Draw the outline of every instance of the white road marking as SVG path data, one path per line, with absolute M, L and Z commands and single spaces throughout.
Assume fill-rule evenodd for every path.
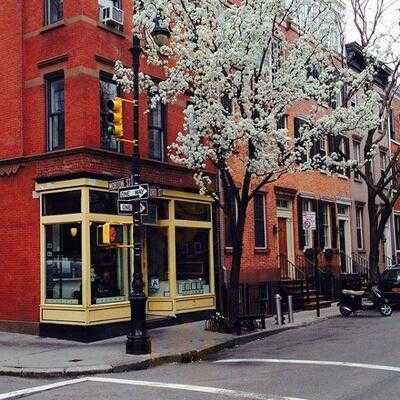
M 296 364 L 315 365 L 338 366 L 356 368 L 376 370 L 390 371 L 395 372 L 400 372 L 400 367 L 390 366 L 371 364 L 358 363 L 346 362 L 326 361 L 312 360 L 301 360 L 279 359 L 227 359 L 223 360 L 218 360 L 214 363 L 238 363 L 236 364 L 245 363 L 257 363 Z
M 138 386 L 154 387 L 197 392 L 208 393 L 212 394 L 225 395 L 230 397 L 251 399 L 258 400 L 307 400 L 298 398 L 291 397 L 267 396 L 263 394 L 239 391 L 227 389 L 203 386 L 179 384 L 145 381 L 131 380 L 108 378 L 99 378 L 95 377 L 93 378 L 89 378 L 90 381 L 99 382 L 123 384 Z
M 136 386 L 149 387 L 174 390 L 180 390 L 205 393 L 220 395 L 223 395 L 234 398 L 239 398 L 255 400 L 308 400 L 300 398 L 294 397 L 271 396 L 255 393 L 219 388 L 203 386 L 178 384 L 146 381 L 120 379 L 112 378 L 89 377 L 64 381 L 46 385 L 0 394 L 0 400 L 16 399 L 29 396 L 34 394 L 59 388 L 79 383 L 87 382 L 108 383 L 120 384 Z
M 10 392 L 2 394 L 0 394 L 0 400 L 9 399 L 15 399 L 25 397 L 33 394 L 51 390 L 71 385 L 87 381 L 87 378 L 80 378 L 78 379 L 68 380 L 51 384 L 34 387 L 15 391 Z

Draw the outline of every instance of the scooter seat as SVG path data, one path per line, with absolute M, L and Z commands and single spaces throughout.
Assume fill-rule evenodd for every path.
M 363 296 L 365 293 L 365 291 L 357 291 L 353 290 L 343 289 L 342 292 L 344 294 L 352 295 L 357 296 Z

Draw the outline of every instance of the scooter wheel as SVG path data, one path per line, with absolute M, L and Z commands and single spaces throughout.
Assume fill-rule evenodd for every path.
M 380 305 L 379 310 L 382 316 L 383 316 L 387 317 L 392 315 L 392 309 L 391 305 L 387 303 L 384 303 Z
M 339 309 L 340 313 L 341 313 L 342 317 L 348 317 L 350 316 L 352 312 L 349 308 L 342 305 L 341 305 Z

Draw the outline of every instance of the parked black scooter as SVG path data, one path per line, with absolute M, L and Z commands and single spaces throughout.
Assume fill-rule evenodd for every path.
M 343 317 L 347 317 L 359 310 L 365 311 L 366 310 L 378 310 L 384 317 L 391 316 L 392 312 L 392 307 L 387 299 L 383 297 L 382 292 L 376 287 L 371 286 L 365 291 L 343 290 L 341 298 L 338 304 L 340 312 Z

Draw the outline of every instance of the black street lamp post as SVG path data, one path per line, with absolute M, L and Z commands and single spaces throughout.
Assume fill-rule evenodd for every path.
M 147 354 L 151 352 L 151 342 L 150 338 L 147 334 L 146 323 L 146 304 L 147 298 L 144 291 L 144 285 L 142 269 L 142 249 L 143 227 L 141 218 L 140 201 L 134 201 L 132 209 L 133 225 L 133 247 L 134 251 L 133 260 L 133 273 L 132 286 L 130 294 L 131 317 L 130 326 L 130 330 L 127 336 L 126 349 L 126 354 Z M 131 166 L 132 182 L 133 186 L 140 185 L 141 181 L 141 164 L 139 148 L 139 70 L 141 49 L 140 44 L 140 38 L 137 34 L 133 34 L 133 40 L 132 53 L 133 57 L 132 61 L 133 83 L 133 148 L 131 162 Z M 155 43 L 159 46 L 165 45 L 168 41 L 170 34 L 169 30 L 160 26 L 156 21 L 152 36 Z
M 143 227 L 141 219 L 140 205 L 140 201 L 134 201 L 132 209 L 133 223 L 132 227 L 133 231 L 133 247 L 134 251 L 133 260 L 133 273 L 132 286 L 130 294 L 131 317 L 130 326 L 130 330 L 127 336 L 126 349 L 126 354 L 147 354 L 151 352 L 151 340 L 147 334 L 146 323 L 146 304 L 147 298 L 144 291 L 144 285 L 142 269 L 142 247 Z M 139 36 L 134 34 L 132 52 L 133 58 L 132 62 L 133 78 L 133 148 L 131 162 L 131 166 L 132 182 L 134 186 L 141 184 L 141 165 L 139 147 L 139 68 L 141 49 Z

